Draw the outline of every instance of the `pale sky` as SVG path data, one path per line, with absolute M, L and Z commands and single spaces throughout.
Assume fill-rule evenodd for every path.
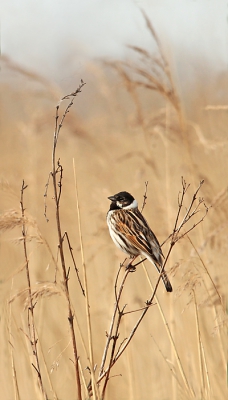
M 66 74 L 70 63 L 74 66 L 76 73 L 80 71 L 85 60 L 104 57 L 122 58 L 130 54 L 126 49 L 126 44 L 139 45 L 148 48 L 153 48 L 152 41 L 139 8 L 143 8 L 149 17 L 164 47 L 178 65 L 184 56 L 186 63 L 191 63 L 192 57 L 199 56 L 219 70 L 228 69 L 228 0 L 145 0 L 139 1 L 125 0 L 6 0 L 2 7 L 1 28 L 1 50 L 3 54 L 7 55 L 22 66 L 39 72 L 49 78 Z

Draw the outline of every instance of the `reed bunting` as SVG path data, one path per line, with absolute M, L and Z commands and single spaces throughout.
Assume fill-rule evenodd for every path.
M 163 265 L 162 257 L 164 257 L 159 243 L 156 237 L 150 228 L 147 222 L 141 213 L 138 208 L 138 203 L 130 193 L 123 191 L 107 198 L 112 201 L 111 202 L 110 208 L 107 214 L 107 222 L 111 238 L 117 247 L 134 259 L 140 255 L 147 258 L 157 269 L 159 273 Z M 172 286 L 165 271 L 163 270 L 162 279 L 167 292 L 172 292 Z

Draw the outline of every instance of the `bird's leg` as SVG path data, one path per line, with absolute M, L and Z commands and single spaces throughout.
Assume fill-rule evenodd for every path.
M 137 258 L 137 254 L 136 256 L 130 256 L 131 260 L 129 264 L 127 265 L 125 269 L 128 270 L 130 271 L 128 272 L 135 272 L 136 270 L 136 268 L 133 264 L 132 266 L 133 261 Z

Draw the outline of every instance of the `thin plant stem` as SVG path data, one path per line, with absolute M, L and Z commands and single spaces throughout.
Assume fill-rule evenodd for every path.
M 124 314 L 124 310 L 126 306 L 126 304 L 125 304 L 121 311 L 118 311 L 118 315 L 116 325 L 115 331 L 113 337 L 112 336 L 113 341 L 113 345 L 111 349 L 111 353 L 109 361 L 109 364 L 106 373 L 103 387 L 102 394 L 102 399 L 104 399 L 104 397 L 107 385 L 109 378 L 110 373 L 112 366 L 113 361 L 118 338 L 119 336 L 119 329 L 121 320 Z
M 63 169 L 61 165 L 59 159 L 56 163 L 56 151 L 58 140 L 59 134 L 66 116 L 73 104 L 74 100 L 85 84 L 82 80 L 78 88 L 75 92 L 63 97 L 61 101 L 67 99 L 71 99 L 65 110 L 59 123 L 59 105 L 56 106 L 55 128 L 53 141 L 52 162 L 52 178 L 54 193 L 54 198 L 56 209 L 56 219 L 58 238 L 58 244 L 63 277 L 63 282 L 65 290 L 65 293 L 68 305 L 68 319 L 70 327 L 70 331 L 73 348 L 75 373 L 77 386 L 77 394 L 78 400 L 82 400 L 80 374 L 78 362 L 78 358 L 76 338 L 74 328 L 74 318 L 71 305 L 68 283 L 68 274 L 66 270 L 65 258 L 63 248 L 63 237 L 61 228 L 60 211 L 60 202 L 62 190 Z M 57 176 L 60 178 L 57 181 Z
M 86 268 L 85 260 L 84 255 L 83 242 L 82 237 L 81 220 L 79 202 L 77 182 L 77 177 L 75 167 L 74 158 L 73 161 L 74 180 L 75 184 L 75 191 L 77 211 L 78 219 L 78 225 L 80 245 L 82 262 L 83 277 L 84 281 L 85 299 L 86 312 L 87 324 L 87 329 L 89 345 L 89 357 L 91 369 L 92 387 L 94 398 L 95 400 L 100 398 L 99 397 L 98 388 L 96 384 L 95 376 L 94 371 L 94 361 L 92 336 L 91 319 L 90 312 L 89 297 L 88 284 Z
M 106 361 L 108 351 L 110 343 L 113 339 L 113 332 L 115 320 L 117 313 L 119 305 L 119 301 L 124 287 L 125 282 L 130 271 L 128 270 L 126 270 L 121 283 L 120 286 L 119 292 L 120 293 L 116 294 L 116 302 L 114 310 L 112 317 L 110 326 L 109 331 L 107 334 L 107 339 L 103 355 L 101 364 L 98 382 L 100 382 L 100 378 L 103 374 L 104 370 L 104 366 Z M 117 282 L 121 268 L 121 265 L 118 271 L 115 285 L 116 288 Z
M 208 399 L 210 399 L 211 387 L 210 383 L 210 379 L 209 375 L 208 366 L 206 361 L 206 357 L 204 347 L 202 341 L 201 343 L 202 349 L 201 347 L 202 354 L 202 358 L 204 366 L 205 376 L 206 377 L 205 392 Z M 206 385 L 207 383 L 207 387 L 206 389 Z
M 172 348 L 174 352 L 178 367 L 184 383 L 191 396 L 194 397 L 194 394 L 189 384 L 179 355 L 176 346 L 168 323 L 166 319 L 163 311 L 158 298 L 156 294 L 155 293 L 155 298 L 163 323 L 164 326 L 171 344 Z M 152 290 L 153 291 L 154 289 L 152 284 L 147 270 L 143 262 L 144 273 L 145 272 L 147 279 Z
M 148 181 L 146 181 L 145 184 L 145 190 L 143 198 L 143 202 L 141 210 L 141 214 L 143 212 L 144 208 L 146 205 L 147 195 Z
M 201 263 L 202 264 L 205 271 L 210 280 L 214 290 L 216 293 L 220 302 L 222 308 L 225 312 L 223 303 L 222 298 L 213 280 L 211 275 L 202 258 L 200 255 L 200 254 L 196 247 L 193 243 L 189 235 L 187 235 L 187 237 L 189 241 L 194 249 L 197 255 L 198 256 Z
M 107 369 L 106 370 L 105 379 L 102 392 L 102 400 L 104 397 L 107 385 L 109 379 L 109 375 L 113 364 L 114 355 L 117 342 L 119 335 L 119 328 L 121 320 L 124 315 L 124 310 L 126 306 L 126 304 L 120 311 L 119 302 L 123 291 L 124 285 L 131 269 L 127 268 L 123 277 L 122 281 L 120 285 L 119 291 L 116 297 L 116 302 L 112 320 L 105 348 L 104 354 L 102 360 L 102 365 L 101 365 L 99 378 L 102 374 L 107 355 L 108 349 L 111 342 L 113 343 Z M 115 329 L 115 332 L 114 329 L 114 324 L 116 316 L 118 317 L 117 318 Z M 117 275 L 117 279 L 118 279 L 119 273 L 121 266 L 120 267 Z M 116 284 L 114 285 L 117 285 L 117 281 L 116 279 Z M 100 380 L 100 378 L 99 380 L 98 378 L 98 383 Z M 118 316 L 117 316 L 117 312 L 118 312 Z
M 42 378 L 39 359 L 37 346 L 38 340 L 36 335 L 35 326 L 34 310 L 35 306 L 33 302 L 32 295 L 31 282 L 29 266 L 28 251 L 27 252 L 26 228 L 25 217 L 24 196 L 24 192 L 27 187 L 23 179 L 21 190 L 21 195 L 20 202 L 22 221 L 22 230 L 23 246 L 25 261 L 25 265 L 26 275 L 28 287 L 28 300 L 29 304 L 28 309 L 28 335 L 35 360 L 35 365 L 33 362 L 32 365 L 37 373 L 38 382 L 44 399 L 47 400 L 47 395 L 46 395 L 43 383 Z
M 84 290 L 79 276 L 79 272 L 77 268 L 76 263 L 73 252 L 73 247 L 72 249 L 68 233 L 66 232 L 65 231 L 63 238 L 63 240 L 65 236 L 66 237 L 69 249 L 71 256 L 74 266 L 78 281 L 82 291 L 82 293 L 85 297 L 85 290 Z
M 205 386 L 204 378 L 203 365 L 202 350 L 201 335 L 199 323 L 198 309 L 198 305 L 197 304 L 195 291 L 193 288 L 193 294 L 195 309 L 196 323 L 196 327 L 198 342 L 198 353 L 199 359 L 200 373 L 201 391 L 201 397 L 204 398 Z
M 12 342 L 12 337 L 13 339 L 12 332 L 12 305 L 10 301 L 8 304 L 8 314 L 7 312 L 8 318 L 7 328 L 8 332 L 8 340 L 10 356 L 11 362 L 12 374 L 14 390 L 14 400 L 20 400 L 20 397 L 18 384 L 17 373 L 15 365 L 13 350 L 14 348 Z M 13 279 L 12 277 L 11 287 L 11 291 L 12 291 L 13 285 Z

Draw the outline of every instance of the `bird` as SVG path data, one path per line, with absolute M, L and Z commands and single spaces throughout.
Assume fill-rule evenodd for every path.
M 140 255 L 146 258 L 155 266 L 159 273 L 160 273 L 163 266 L 163 260 L 164 256 L 162 252 L 161 247 L 155 235 L 149 226 L 146 220 L 138 208 L 138 202 L 129 192 L 123 191 L 107 198 L 111 201 L 110 208 L 107 214 L 107 223 L 110 235 L 113 241 L 118 248 L 130 256 L 133 260 Z M 164 269 L 162 275 L 162 280 L 167 292 L 172 292 L 172 286 Z

